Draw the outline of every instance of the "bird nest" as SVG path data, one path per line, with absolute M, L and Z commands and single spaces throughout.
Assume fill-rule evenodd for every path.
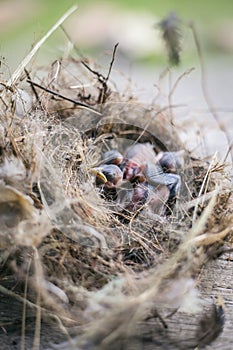
M 92 62 L 70 59 L 55 63 L 48 68 L 31 72 L 19 86 L 6 85 L 2 93 L 0 141 L 0 208 L 1 236 L 0 251 L 1 281 L 0 292 L 1 332 L 5 349 L 51 349 L 59 342 L 59 349 L 151 349 L 181 349 L 210 343 L 221 332 L 224 322 L 224 306 L 220 299 L 203 305 L 202 286 L 199 282 L 203 265 L 223 252 L 225 245 L 224 240 L 232 233 L 231 189 L 225 166 L 214 159 L 207 161 L 195 158 L 179 140 L 179 130 L 170 122 L 169 109 L 152 104 L 145 105 L 136 98 L 116 91 L 109 82 L 109 78 L 102 75 Z M 139 143 L 153 145 L 155 153 L 181 151 L 182 159 L 178 172 L 181 177 L 181 188 L 175 204 L 169 214 L 159 215 L 145 203 L 142 209 L 125 221 L 121 219 L 116 201 L 103 198 L 91 170 L 101 162 L 102 153 L 106 150 L 116 149 L 123 153 L 128 146 Z M 208 338 L 208 316 L 213 320 L 216 331 L 212 337 Z M 188 330 L 181 327 L 186 323 L 191 324 Z

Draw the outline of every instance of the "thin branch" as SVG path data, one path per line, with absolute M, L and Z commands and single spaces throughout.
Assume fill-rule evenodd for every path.
M 168 94 L 168 98 L 169 112 L 171 126 L 172 124 L 174 127 L 174 121 L 173 110 L 171 106 L 172 106 L 172 94 Z M 172 71 L 170 67 L 168 71 L 168 77 L 169 89 L 171 92 L 172 86 Z
M 103 104 L 105 101 L 108 95 L 108 87 L 107 83 L 110 75 L 115 58 L 117 48 L 119 44 L 118 42 L 114 47 L 112 57 L 110 64 L 108 73 L 106 77 L 104 76 L 100 73 L 93 69 L 83 60 L 81 62 L 84 66 L 87 69 L 93 74 L 97 76 L 98 80 L 102 85 L 102 89 L 100 89 L 100 92 L 97 103 Z
M 161 108 L 156 112 L 155 116 L 157 116 L 164 111 L 169 110 L 172 108 L 182 107 L 185 105 L 181 104 L 176 104 L 178 105 L 172 105 L 166 106 L 162 108 Z M 151 120 L 149 120 L 144 127 L 142 131 L 138 137 L 135 141 L 134 144 L 138 143 L 141 138 L 143 135 L 145 131 L 147 131 L 150 124 Z M 172 126 L 174 125 L 172 124 L 171 124 Z
M 39 96 L 33 84 L 29 84 L 31 85 L 31 88 L 33 92 L 40 107 L 42 106 Z M 24 70 L 27 77 L 28 81 L 31 81 L 31 78 L 29 73 L 27 69 L 25 68 Z
M 223 160 L 223 163 L 225 163 L 227 159 L 229 154 L 232 152 L 233 146 L 233 141 L 231 141 L 231 144 L 229 146 L 225 156 Z
M 90 111 L 98 115 L 103 115 L 95 109 L 85 104 L 70 98 L 63 95 L 50 89 L 44 87 L 28 79 L 27 78 L 27 82 L 34 86 L 35 86 L 55 96 L 62 98 L 64 100 L 66 100 L 73 103 L 74 104 L 82 108 Z
M 94 75 L 96 75 L 99 81 L 99 82 L 104 83 L 104 82 L 106 78 L 100 73 L 93 69 L 83 60 L 81 62 L 84 67 L 88 70 Z
M 173 85 L 169 93 L 169 96 L 172 96 L 174 93 L 179 83 L 185 76 L 190 74 L 194 69 L 195 71 L 195 67 L 192 67 L 188 69 L 181 74 L 177 79 Z
M 190 28 L 193 36 L 195 45 L 196 47 L 201 69 L 201 83 L 203 95 L 205 99 L 208 106 L 209 110 L 214 118 L 220 129 L 225 135 L 229 146 L 231 145 L 232 141 L 231 136 L 228 132 L 228 130 L 221 121 L 221 118 L 218 113 L 217 113 L 212 100 L 208 92 L 206 81 L 207 81 L 206 76 L 206 72 L 205 65 L 202 52 L 201 47 L 197 33 L 194 23 L 191 22 L 189 25 Z M 230 152 L 232 161 L 233 163 L 233 150 L 231 148 Z
M 69 34 L 66 30 L 62 24 L 61 27 L 61 28 L 69 41 L 73 46 L 73 47 L 78 54 L 81 58 L 83 60 L 87 60 L 87 59 L 83 54 L 79 48 L 74 44 Z
M 201 201 L 201 197 L 202 199 L 202 203 L 204 203 L 205 199 L 206 198 L 201 196 L 205 189 L 206 192 L 208 181 L 209 181 L 209 177 L 212 171 L 212 169 L 214 165 L 216 162 L 216 152 L 212 159 L 210 164 L 205 175 L 200 189 L 197 198 L 200 200 L 198 201 L 197 201 L 195 206 L 192 221 L 192 226 L 193 226 L 197 218 L 197 215 L 198 207 Z
M 170 91 L 168 95 L 168 100 L 169 106 L 172 106 L 172 98 L 175 91 L 179 83 L 185 76 L 190 74 L 195 68 L 193 67 L 184 72 L 178 77 L 172 87 L 172 72 L 170 67 L 168 70 L 169 76 L 168 74 L 169 80 L 169 89 Z M 174 125 L 173 116 L 173 112 L 172 108 L 168 108 L 170 109 L 170 122 L 173 126 Z
M 21 75 L 23 71 L 28 64 L 40 48 L 46 41 L 61 25 L 73 12 L 77 10 L 77 5 L 73 5 L 55 24 L 37 43 L 29 53 L 23 60 L 18 67 L 6 84 L 8 86 L 14 85 Z
M 113 64 L 115 60 L 116 51 L 119 44 L 118 42 L 116 45 L 115 43 L 114 49 L 112 54 L 112 58 L 110 63 L 109 70 L 107 76 L 105 80 L 106 80 L 106 84 L 110 76 L 112 69 Z
M 68 39 L 72 44 L 75 50 L 81 58 L 81 62 L 83 66 L 98 78 L 98 80 L 102 85 L 102 89 L 100 89 L 100 92 L 97 103 L 101 103 L 105 102 L 107 96 L 107 92 L 108 88 L 107 83 L 109 79 L 112 69 L 113 64 L 115 59 L 116 51 L 119 44 L 120 43 L 115 44 L 110 64 L 108 73 L 106 77 L 105 77 L 100 73 L 90 67 L 86 62 L 88 61 L 82 53 L 80 49 L 73 43 L 71 38 L 70 36 L 63 26 L 61 26 L 61 27 Z

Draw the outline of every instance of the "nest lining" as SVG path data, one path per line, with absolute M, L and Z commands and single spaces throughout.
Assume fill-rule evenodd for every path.
M 55 63 L 40 84 L 74 100 L 84 102 L 90 109 L 77 106 L 71 102 L 43 91 L 37 94 L 29 89 L 27 94 L 29 109 L 25 108 L 23 101 L 14 97 L 11 103 L 15 90 L 6 92 L 2 109 L 1 146 L 1 204 L 1 292 L 5 298 L 16 299 L 21 306 L 17 306 L 20 315 L 22 304 L 26 305 L 26 320 L 32 318 L 42 324 L 41 339 L 49 337 L 43 333 L 43 325 L 50 327 L 53 341 L 57 334 L 54 328 L 54 321 L 64 336 L 61 341 L 67 339 L 68 335 L 75 336 L 75 346 L 91 349 L 109 349 L 113 346 L 125 349 L 148 342 L 146 332 L 142 330 L 138 333 L 139 321 L 145 325 L 151 312 L 156 331 L 149 338 L 153 337 L 155 343 L 182 348 L 182 342 L 177 341 L 172 331 L 173 318 L 167 331 L 160 314 L 165 315 L 168 311 L 180 309 L 188 295 L 191 301 L 185 311 L 185 318 L 198 298 L 196 294 L 195 280 L 203 265 L 221 248 L 223 240 L 232 231 L 232 214 L 230 209 L 231 191 L 224 165 L 215 162 L 209 163 L 193 158 L 178 139 L 179 131 L 170 123 L 165 111 L 154 105 L 146 106 L 136 99 L 118 92 L 114 92 L 94 75 L 85 69 L 80 61 L 71 60 L 59 63 L 59 73 L 54 74 Z M 116 148 L 121 151 L 134 142 L 149 142 L 154 145 L 156 151 L 167 150 L 171 151 L 184 150 L 184 165 L 180 172 L 183 181 L 180 196 L 172 213 L 168 216 L 161 218 L 145 209 L 126 224 L 119 221 L 114 203 L 106 202 L 100 195 L 90 171 L 100 160 L 103 150 Z M 72 342 L 68 341 L 62 347 L 72 349 Z M 192 343 L 198 344 L 197 336 Z M 100 323 L 94 323 L 98 316 Z M 12 319 L 11 327 L 15 327 Z

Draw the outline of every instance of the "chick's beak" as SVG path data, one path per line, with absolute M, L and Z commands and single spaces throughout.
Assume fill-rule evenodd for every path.
M 104 184 L 108 187 L 116 187 L 122 180 L 123 175 L 121 169 L 117 166 L 112 164 L 106 165 L 108 164 L 103 164 L 103 165 L 97 168 L 93 168 L 92 171 L 96 176 L 96 179 L 97 185 L 101 185 Z
M 92 174 L 96 176 L 96 177 L 99 181 L 100 182 L 103 184 L 107 183 L 108 181 L 106 177 L 102 171 L 101 172 L 100 168 L 92 168 L 91 171 Z

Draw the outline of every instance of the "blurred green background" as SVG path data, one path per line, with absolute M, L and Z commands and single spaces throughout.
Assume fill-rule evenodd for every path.
M 227 0 L 156 0 L 135 1 L 131 0 L 111 0 L 107 1 L 85 0 L 74 1 L 70 0 L 0 0 L 0 51 L 1 59 L 5 61 L 12 70 L 30 50 L 33 44 L 38 41 L 59 18 L 74 4 L 78 4 L 78 9 L 71 19 L 66 22 L 69 34 L 76 45 L 80 45 L 83 50 L 92 48 L 109 49 L 118 41 L 123 43 L 122 48 L 127 47 L 126 37 L 130 48 L 126 54 L 132 59 L 147 62 L 160 63 L 164 58 L 165 53 L 152 25 L 159 21 L 171 11 L 175 11 L 185 22 L 193 21 L 198 29 L 201 43 L 207 55 L 225 55 L 233 52 L 233 1 Z M 46 44 L 43 49 L 42 62 L 46 61 L 46 57 L 51 58 L 59 56 L 64 50 L 64 46 L 67 40 L 60 29 Z M 193 43 L 190 43 L 190 34 L 184 30 L 184 60 L 192 61 L 195 55 Z M 143 29 L 148 26 L 148 31 L 144 34 Z M 145 18 L 148 13 L 148 22 Z M 131 31 L 130 36 L 125 34 Z M 146 41 L 151 42 L 146 45 Z

